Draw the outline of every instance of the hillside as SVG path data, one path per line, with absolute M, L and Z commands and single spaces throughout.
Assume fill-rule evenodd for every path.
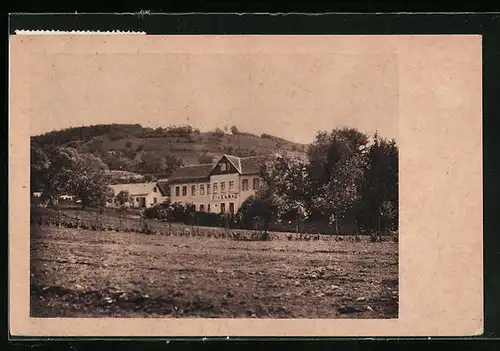
M 209 163 L 214 157 L 218 157 L 224 154 L 230 154 L 241 157 L 274 153 L 278 151 L 298 155 L 303 154 L 308 146 L 285 140 L 281 138 L 265 134 L 260 136 L 232 130 L 236 133 L 224 132 L 220 130 L 209 132 L 202 132 L 190 126 L 159 128 L 145 128 L 138 124 L 106 124 L 71 128 L 32 137 L 32 143 L 43 147 L 50 145 L 73 147 L 83 153 L 92 153 L 102 159 L 110 169 L 118 169 L 142 173 L 169 173 L 169 169 L 159 170 L 149 164 L 149 160 L 167 160 L 167 164 L 190 164 Z

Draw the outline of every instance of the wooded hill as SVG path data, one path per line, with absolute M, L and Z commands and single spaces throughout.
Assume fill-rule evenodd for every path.
M 242 157 L 269 154 L 277 152 L 285 152 L 291 155 L 304 155 L 307 150 L 307 145 L 295 143 L 269 134 L 256 135 L 249 133 L 241 132 L 234 126 L 227 130 L 217 129 L 213 131 L 203 132 L 190 126 L 169 126 L 165 128 L 148 128 L 138 124 L 100 124 L 59 130 L 32 137 L 31 141 L 33 146 L 45 148 L 52 146 L 63 146 L 75 148 L 79 153 L 90 153 L 98 157 L 112 170 L 125 170 L 145 174 L 163 174 L 167 176 L 172 170 L 182 164 L 189 164 L 210 163 L 214 157 L 219 157 L 224 154 L 229 154 Z

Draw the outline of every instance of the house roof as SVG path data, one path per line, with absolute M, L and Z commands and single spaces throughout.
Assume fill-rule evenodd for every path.
M 169 179 L 159 179 L 157 183 L 159 189 L 163 196 L 168 196 L 169 194 L 169 188 L 168 183 L 169 185 Z
M 203 180 L 209 177 L 211 172 L 214 165 L 212 164 L 202 164 L 196 165 L 184 166 L 179 168 L 170 176 L 169 181 L 171 183 L 181 181 L 192 181 Z
M 209 178 L 211 173 L 215 166 L 215 164 L 203 164 L 199 165 L 184 166 L 177 169 L 171 176 L 168 183 L 205 180 Z M 231 155 L 223 155 L 219 160 L 225 157 L 231 162 L 240 174 L 258 174 L 260 170 L 260 161 L 266 159 L 267 156 L 238 157 Z
M 124 170 L 106 170 L 105 173 L 106 175 L 114 177 L 126 177 L 139 178 L 143 177 L 142 175 L 132 172 Z
M 225 154 L 222 158 L 226 157 L 234 166 L 240 174 L 241 172 L 242 174 L 241 159 L 241 158 L 234 156 Z
M 154 182 L 150 182 L 148 183 L 141 183 L 119 184 L 108 185 L 113 191 L 115 195 L 122 191 L 128 191 L 130 196 L 146 195 L 152 192 L 154 188 L 157 184 Z
M 258 174 L 260 171 L 260 163 L 268 158 L 268 156 L 251 156 L 253 157 L 249 157 L 241 158 L 241 166 L 242 170 L 241 173 L 244 174 Z

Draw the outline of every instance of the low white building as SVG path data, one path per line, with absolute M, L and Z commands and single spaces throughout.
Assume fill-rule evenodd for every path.
M 140 183 L 120 184 L 108 185 L 113 191 L 115 197 L 122 191 L 128 192 L 131 199 L 130 207 L 137 208 L 147 208 L 162 202 L 167 199 L 166 195 L 158 185 L 156 182 L 150 182 L 146 183 Z

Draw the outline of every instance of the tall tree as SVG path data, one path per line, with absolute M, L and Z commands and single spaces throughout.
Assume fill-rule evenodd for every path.
M 173 155 L 168 155 L 166 156 L 165 157 L 165 161 L 163 173 L 166 175 L 164 176 L 169 176 L 180 167 L 183 166 L 183 160 Z
M 307 171 L 307 163 L 297 157 L 277 156 L 261 164 L 261 176 L 264 182 L 264 186 L 270 197 L 272 196 L 272 202 L 277 206 L 278 210 L 277 214 L 279 219 L 291 219 L 296 220 L 297 225 L 296 227 L 298 232 L 300 223 L 309 216 L 308 207 L 308 201 L 311 195 L 310 190 L 310 180 Z
M 309 148 L 308 153 L 309 163 L 308 170 L 311 181 L 311 212 L 328 220 L 331 224 L 335 224 L 336 231 L 338 234 L 338 222 L 352 214 L 357 228 L 357 222 L 354 210 L 360 201 L 363 181 L 363 172 L 366 162 L 367 145 L 369 141 L 366 135 L 353 128 L 333 129 L 331 133 L 323 132 L 318 133 L 314 142 Z
M 75 196 L 80 199 L 85 206 L 90 205 L 103 205 L 110 194 L 103 171 L 106 169 L 106 165 L 97 157 L 89 154 L 80 154 L 75 149 L 66 147 L 48 147 L 45 151 L 34 146 L 31 151 L 32 155 L 31 164 L 31 178 L 32 182 L 42 193 L 42 197 L 49 200 L 55 206 L 59 197 L 63 194 Z
M 367 157 L 367 163 L 364 175 L 365 180 L 362 197 L 361 212 L 363 223 L 366 227 L 380 231 L 391 229 L 396 229 L 398 224 L 398 207 L 399 203 L 398 188 L 398 158 L 399 150 L 394 140 L 389 141 L 375 134 L 373 143 L 368 150 Z
M 354 220 L 357 228 L 357 223 L 355 209 L 361 198 L 361 188 L 363 173 L 363 159 L 361 155 L 356 155 L 336 163 L 336 167 L 332 172 L 328 181 L 320 186 L 312 201 L 313 207 L 326 218 L 327 218 L 330 224 L 335 224 L 335 228 L 337 235 L 339 232 L 338 221 L 345 220 L 348 215 L 353 215 Z
M 69 194 L 73 195 L 82 202 L 83 207 L 91 206 L 96 207 L 101 207 L 105 206 L 107 201 L 112 197 L 112 192 L 107 183 L 107 177 L 105 177 L 104 172 L 107 168 L 100 158 L 90 154 L 75 154 L 70 168 L 66 170 L 68 181 L 64 189 Z
M 141 156 L 136 165 L 135 170 L 142 174 L 159 174 L 163 172 L 165 168 L 165 159 L 158 155 L 153 152 L 144 152 Z

